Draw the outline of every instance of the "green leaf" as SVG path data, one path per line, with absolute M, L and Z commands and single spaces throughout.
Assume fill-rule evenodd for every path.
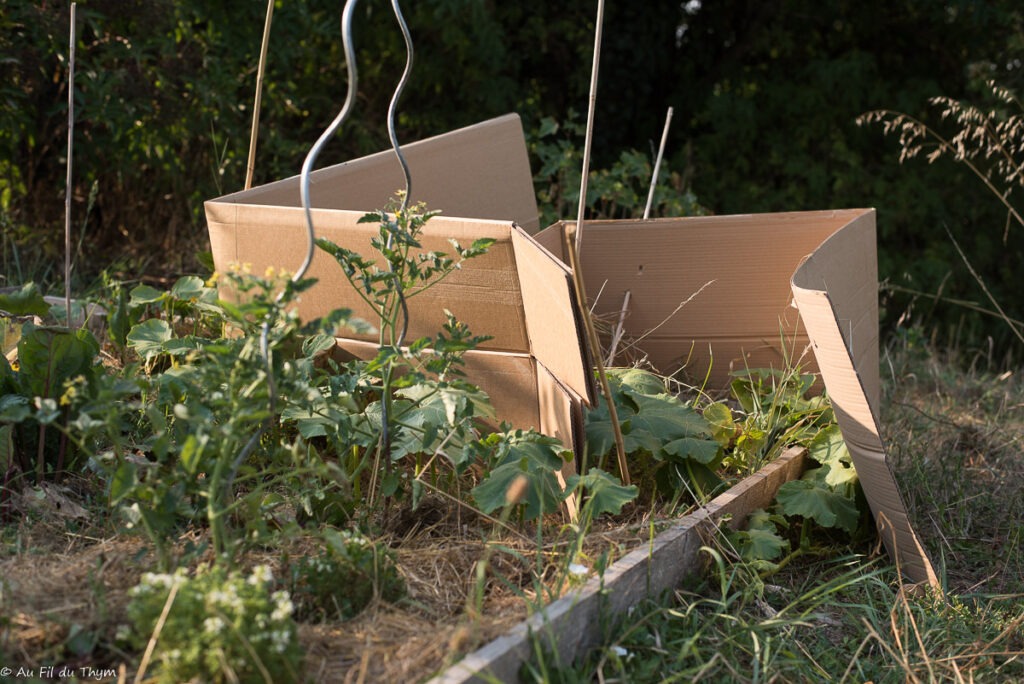
M 732 442 L 736 432 L 736 426 L 731 409 L 726 405 L 722 403 L 713 403 L 703 409 L 703 417 L 708 422 L 712 429 L 713 437 L 721 446 L 726 447 Z
M 822 475 L 826 484 L 833 488 L 852 486 L 857 482 L 858 476 L 852 462 L 852 457 L 847 447 L 838 425 L 832 425 L 818 432 L 809 444 L 809 456 L 823 466 Z
M 615 380 L 621 387 L 632 390 L 640 394 L 655 396 L 666 392 L 665 382 L 662 378 L 650 372 L 637 368 L 613 368 L 606 371 L 610 381 Z
M 304 357 L 308 358 L 312 358 L 332 350 L 337 344 L 335 337 L 324 333 L 319 333 L 305 339 L 302 344 L 302 352 Z
M 781 537 L 773 530 L 760 529 L 752 528 L 752 529 L 736 531 L 728 535 L 737 552 L 744 561 L 767 560 L 774 560 L 778 558 L 789 549 L 789 542 Z
M 138 306 L 160 302 L 167 298 L 167 293 L 147 285 L 140 285 L 132 289 L 130 296 L 130 306 Z
M 126 338 L 129 347 L 134 348 L 141 358 L 148 359 L 164 352 L 164 344 L 172 338 L 172 332 L 168 323 L 162 319 L 152 318 L 132 327 Z
M 0 294 L 0 310 L 15 316 L 25 316 L 32 315 L 43 317 L 48 314 L 50 308 L 34 283 L 29 281 L 23 285 L 21 289 L 15 292 L 6 294 Z
M 720 445 L 717 441 L 689 437 L 685 437 L 665 444 L 662 448 L 663 452 L 681 459 L 691 459 L 703 464 L 708 464 L 713 462 L 720 453 Z
M 564 496 L 553 470 L 537 467 L 527 458 L 523 458 L 518 461 L 508 462 L 490 471 L 484 481 L 470 492 L 474 500 L 484 513 L 490 513 L 508 504 L 506 494 L 512 484 L 519 476 L 527 477 L 527 487 L 525 501 L 519 505 L 523 506 L 525 519 L 530 520 L 538 518 L 543 514 L 556 511 Z
M 99 344 L 87 329 L 68 330 L 63 328 L 39 327 L 29 324 L 23 330 L 23 334 L 18 346 L 18 356 L 20 365 L 19 378 L 23 394 L 47 397 L 59 396 L 63 389 L 62 385 L 64 381 L 77 376 L 89 374 L 99 350 Z
M 186 472 L 191 475 L 195 475 L 202 460 L 202 454 L 208 440 L 208 435 L 198 439 L 195 434 L 189 434 L 185 440 L 180 453 L 180 461 Z
M 624 505 L 631 502 L 637 498 L 639 491 L 636 485 L 625 486 L 614 476 L 597 468 L 592 468 L 585 476 L 570 478 L 567 489 L 571 489 L 574 483 L 584 490 L 587 500 L 585 506 L 589 507 L 593 518 L 605 513 L 616 515 L 620 513 Z
M 130 461 L 123 460 L 114 473 L 110 481 L 110 501 L 113 504 L 118 502 L 130 494 L 138 482 L 136 468 Z
M 203 280 L 196 276 L 185 276 L 178 279 L 172 287 L 170 291 L 170 296 L 180 300 L 187 300 L 197 299 L 202 296 L 207 289 Z M 133 299 L 135 292 L 133 289 Z
M 822 484 L 810 479 L 801 479 L 783 484 L 777 494 L 777 500 L 786 515 L 797 515 L 813 520 L 823 527 L 836 527 L 851 533 L 855 531 L 859 520 L 860 514 L 854 501 L 833 491 Z
M 19 394 L 7 394 L 0 397 L 0 423 L 10 424 L 19 423 L 30 417 L 31 413 L 31 409 L 29 405 L 29 398 Z

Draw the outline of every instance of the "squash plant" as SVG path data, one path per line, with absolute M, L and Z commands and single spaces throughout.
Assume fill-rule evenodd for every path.
M 66 434 L 74 409 L 101 373 L 97 360 L 100 344 L 88 330 L 40 324 L 34 321 L 49 315 L 50 307 L 32 283 L 28 283 L 15 293 L 0 295 L 0 320 L 4 355 L 0 355 L 0 467 L 3 471 L 5 489 L 17 472 L 27 474 L 36 482 L 59 478 L 62 472 L 76 468 L 82 454 Z M 9 352 L 16 361 L 12 364 L 7 357 Z

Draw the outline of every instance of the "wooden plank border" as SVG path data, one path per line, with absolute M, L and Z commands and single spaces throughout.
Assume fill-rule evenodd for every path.
M 655 537 L 649 545 L 634 550 L 610 566 L 601 577 L 595 577 L 516 626 L 509 632 L 477 650 L 430 680 L 427 684 L 469 684 L 518 681 L 519 668 L 535 653 L 534 635 L 541 640 L 543 648 L 558 655 L 559 662 L 567 665 L 599 642 L 601 629 L 609 616 L 618 616 L 640 601 L 680 586 L 686 578 L 699 570 L 703 561 L 700 550 L 723 516 L 731 515 L 730 526 L 739 526 L 753 510 L 770 506 L 780 485 L 800 476 L 804 468 L 806 450 L 796 446 L 756 473 L 746 478 L 696 512 L 683 517 L 675 524 Z

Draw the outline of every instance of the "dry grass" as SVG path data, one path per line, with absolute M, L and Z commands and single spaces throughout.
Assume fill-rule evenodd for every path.
M 926 353 L 904 347 L 888 351 L 890 381 L 883 421 L 893 465 L 902 484 L 909 512 L 934 559 L 940 561 L 948 588 L 956 593 L 1024 594 L 1024 378 L 1019 370 L 997 373 L 974 368 L 961 369 L 960 361 L 933 351 Z
M 540 548 L 493 525 L 454 504 L 436 499 L 426 501 L 418 511 L 400 513 L 383 522 L 378 538 L 392 549 L 408 595 L 395 605 L 377 601 L 354 620 L 300 625 L 299 638 L 306 655 L 306 675 L 314 682 L 419 681 L 508 630 L 541 603 L 560 595 L 569 585 L 564 580 L 573 531 L 555 516 L 545 522 L 548 536 Z M 45 665 L 121 667 L 131 675 L 141 654 L 121 652 L 113 636 L 126 619 L 127 591 L 138 583 L 141 573 L 155 569 L 154 556 L 142 538 L 115 533 L 107 523 L 85 521 L 49 509 L 29 508 L 24 498 L 21 523 L 5 528 L 7 556 L 0 561 L 0 653 L 20 666 L 36 668 Z M 618 557 L 650 537 L 652 515 L 634 510 L 632 514 L 604 523 L 589 536 L 583 548 L 584 558 Z M 320 551 L 310 538 L 297 538 L 281 548 L 252 552 L 239 559 L 242 567 L 268 563 L 277 578 L 289 575 L 281 558 L 298 558 Z M 475 586 L 475 565 L 486 555 L 488 567 L 483 613 L 477 615 L 465 609 Z M 179 538 L 178 551 L 203 543 L 203 532 L 192 532 Z M 85 505 L 87 487 L 63 490 L 69 502 L 77 498 Z M 69 646 L 77 632 L 87 647 L 76 657 Z M 208 554 L 188 561 L 191 566 L 210 560 Z

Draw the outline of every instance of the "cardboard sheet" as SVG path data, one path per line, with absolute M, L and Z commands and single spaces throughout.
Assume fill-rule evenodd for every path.
M 788 280 L 802 258 L 858 214 L 856 210 L 658 219 L 646 221 L 587 221 L 581 246 L 581 264 L 595 316 L 602 321 L 606 340 L 619 316 L 627 289 L 631 294 L 624 327 L 625 335 L 616 362 L 622 364 L 644 357 L 658 370 L 715 391 L 727 387 L 733 371 L 769 367 L 782 368 L 797 361 L 809 371 L 817 370 L 813 356 L 803 355 L 809 341 L 793 304 Z M 563 258 L 562 233 L 568 224 L 559 223 L 534 236 L 551 251 Z
M 411 202 L 427 202 L 428 209 L 441 211 L 448 216 L 514 221 L 530 233 L 538 230 L 538 212 L 527 150 L 519 115 L 508 115 L 402 146 L 413 179 Z M 311 205 L 318 208 L 354 210 L 362 213 L 383 208 L 396 191 L 404 187 L 404 177 L 393 150 L 379 153 L 314 171 L 310 176 Z M 218 198 L 214 203 L 247 204 L 269 207 L 300 207 L 300 178 L 296 176 Z
M 560 382 L 555 375 L 531 355 L 473 350 L 465 353 L 463 369 L 468 379 L 488 395 L 498 417 L 489 427 L 497 429 L 501 421 L 507 421 L 517 428 L 532 428 L 543 434 L 555 437 L 576 454 L 582 453 L 584 435 L 583 418 L 583 398 Z M 371 342 L 338 338 L 334 358 L 339 361 L 372 359 L 378 352 L 378 344 Z M 560 474 L 563 484 L 565 478 L 576 473 L 575 461 L 567 461 Z M 573 498 L 566 502 L 570 517 L 576 517 L 577 501 Z
M 936 586 L 935 573 L 912 528 L 879 437 L 877 411 L 880 398 L 875 210 L 848 210 L 585 223 L 581 245 L 581 262 L 589 295 L 601 294 L 593 309 L 604 322 L 606 340 L 619 316 L 627 289 L 631 293 L 624 328 L 630 358 L 644 359 L 658 371 L 679 376 L 710 390 L 724 389 L 737 369 L 772 367 L 782 369 L 796 360 L 803 369 L 820 373 L 883 539 L 906 577 Z M 565 222 L 539 232 L 535 240 L 563 258 Z
M 792 290 L 813 345 L 813 350 L 843 435 L 877 524 L 881 538 L 905 575 L 918 582 L 939 586 L 934 570 L 909 521 L 902 498 L 887 460 L 885 448 L 879 433 L 878 413 L 880 396 L 875 216 L 873 211 L 857 217 L 827 239 L 801 264 L 792 277 Z

